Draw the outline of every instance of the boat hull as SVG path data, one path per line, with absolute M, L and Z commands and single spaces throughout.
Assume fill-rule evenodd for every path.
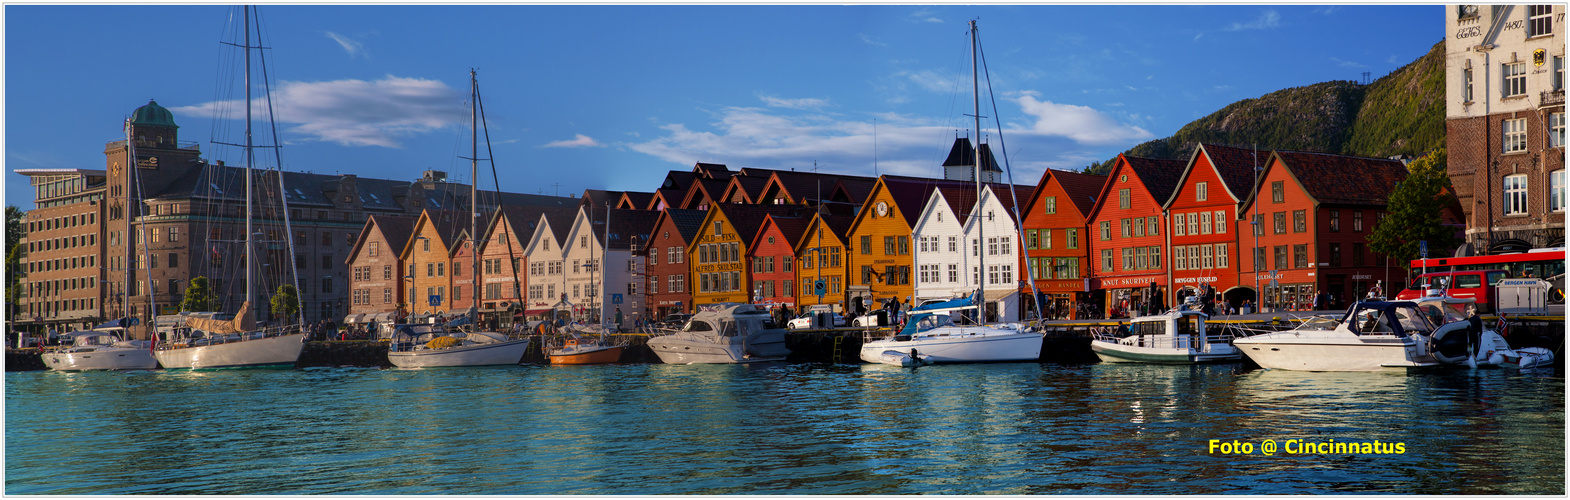
M 529 339 L 520 339 L 502 342 L 466 345 L 440 349 L 419 349 L 407 351 L 393 351 L 388 354 L 389 361 L 395 366 L 401 368 L 451 367 L 462 366 L 515 365 L 520 362 L 529 345 Z
M 62 371 L 127 370 L 150 370 L 158 368 L 159 362 L 147 348 L 108 348 L 84 352 L 70 352 L 62 351 L 46 353 L 41 356 L 44 362 L 51 370 Z
M 194 370 L 248 368 L 293 368 L 303 348 L 305 334 L 293 334 L 212 345 L 168 348 L 155 351 L 154 355 L 159 363 L 167 370 L 189 369 Z
M 1372 338 L 1332 339 L 1311 337 L 1262 339 L 1253 337 L 1236 341 L 1235 346 L 1262 368 L 1307 371 L 1377 371 L 1388 368 L 1434 366 L 1440 364 L 1434 359 L 1416 355 L 1417 347 L 1408 340 L 1385 336 Z
M 913 348 L 929 363 L 970 363 L 1024 361 L 1035 361 L 1039 359 L 1043 336 L 1037 333 L 1020 332 L 1007 334 L 965 335 L 918 337 L 907 340 L 888 338 L 865 343 L 860 350 L 860 359 L 870 363 L 881 363 L 886 351 L 896 351 L 908 355 Z
M 781 361 L 786 359 L 786 355 L 770 356 L 757 356 L 746 353 L 741 344 L 727 344 L 711 343 L 678 338 L 675 335 L 651 338 L 648 344 L 651 350 L 666 364 L 738 364 Z
M 581 348 L 571 351 L 559 350 L 553 351 L 547 355 L 551 364 L 566 365 L 602 364 L 615 363 L 619 361 L 623 350 L 623 346 L 600 346 L 589 348 Z
M 1220 349 L 1221 345 L 1211 345 L 1215 349 L 1210 352 L 1186 348 L 1143 347 L 1125 345 L 1093 339 L 1091 343 L 1092 350 L 1103 362 L 1114 363 L 1122 362 L 1168 364 L 1193 364 L 1230 362 L 1242 360 L 1243 354 L 1230 346 Z

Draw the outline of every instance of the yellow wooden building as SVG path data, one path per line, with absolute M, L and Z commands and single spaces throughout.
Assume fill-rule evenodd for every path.
M 456 239 L 463 235 L 469 224 L 462 211 L 424 210 L 416 221 L 411 236 L 400 254 L 400 261 L 408 265 L 403 271 L 400 285 L 407 294 L 412 289 L 410 300 L 413 307 L 409 309 L 416 317 L 451 312 L 451 265 L 450 248 Z
M 749 246 L 768 215 L 796 215 L 806 211 L 805 207 L 790 205 L 749 205 L 718 203 L 710 207 L 696 236 L 688 243 L 687 256 L 693 281 L 690 286 L 694 306 L 728 302 L 751 303 L 751 254 Z
M 810 222 L 801 239 L 795 243 L 795 253 L 798 264 L 795 269 L 800 288 L 797 298 L 798 309 L 820 304 L 829 304 L 834 311 L 843 313 L 846 306 L 846 293 L 849 283 L 849 250 L 845 244 L 848 230 L 854 221 L 855 217 L 816 214 Z M 824 282 L 824 294 L 820 300 L 815 289 L 815 283 L 820 280 Z

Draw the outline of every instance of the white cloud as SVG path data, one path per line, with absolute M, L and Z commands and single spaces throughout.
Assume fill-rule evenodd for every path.
M 340 45 L 348 54 L 352 58 L 358 55 L 364 56 L 364 50 L 363 43 L 333 32 L 325 32 L 325 35 Z
M 1262 13 L 1258 19 L 1244 23 L 1235 22 L 1223 29 L 1227 31 L 1254 30 L 1260 30 L 1279 27 L 1280 15 L 1275 9 L 1267 9 Z
M 870 36 L 864 33 L 858 33 L 857 35 L 860 40 L 865 43 L 881 47 L 887 47 L 889 44 L 878 41 L 874 39 Z
M 275 93 L 277 116 L 275 120 L 297 139 L 332 142 L 348 146 L 377 146 L 393 148 L 402 147 L 397 138 L 422 134 L 467 121 L 462 95 L 441 81 L 415 78 L 404 78 L 388 75 L 379 80 L 369 81 L 352 79 L 320 82 L 282 81 Z M 244 106 L 243 100 L 228 100 L 170 108 L 174 113 L 209 118 L 237 119 L 245 114 L 233 112 Z M 253 113 L 263 117 L 267 110 L 266 102 L 254 101 Z
M 1151 133 L 1139 127 L 1121 124 L 1109 116 L 1090 107 L 1056 103 L 1038 100 L 1033 93 L 1027 93 L 1016 99 L 1025 114 L 1035 117 L 1035 121 L 1026 132 L 1043 135 L 1067 137 L 1077 142 L 1092 144 L 1113 144 L 1123 142 L 1146 140 L 1155 137 Z
M 944 21 L 934 15 L 931 9 L 924 8 L 908 15 L 907 20 L 911 22 L 936 23 L 943 23 Z
M 826 99 L 816 98 L 784 99 L 771 96 L 759 95 L 758 97 L 768 106 L 773 107 L 793 109 L 810 110 L 820 109 L 827 106 L 830 102 Z
M 1334 57 L 1330 57 L 1329 60 L 1335 63 L 1339 66 L 1345 68 L 1367 68 L 1368 66 L 1354 61 L 1350 61 L 1342 60 L 1338 58 Z
M 585 135 L 581 134 L 576 134 L 574 139 L 555 141 L 546 144 L 540 147 L 555 148 L 570 148 L 593 147 L 604 147 L 604 145 Z
M 957 88 L 956 79 L 954 75 L 945 74 L 931 70 L 921 70 L 919 71 L 902 71 L 896 74 L 896 78 L 906 80 L 925 90 L 935 92 L 951 92 Z
M 946 119 L 894 114 L 850 118 L 775 108 L 729 107 L 712 112 L 713 121 L 705 124 L 669 123 L 661 124 L 662 135 L 638 142 L 621 143 L 614 145 L 649 155 L 676 165 L 689 165 L 701 161 L 763 168 L 806 169 L 816 160 L 825 172 L 872 176 L 877 173 L 933 177 L 941 175 L 941 164 L 956 136 L 967 136 L 970 119 L 958 116 Z M 1022 106 L 1026 124 L 1005 124 L 1006 145 L 1016 182 L 1031 183 L 1044 168 L 1080 169 L 1093 160 L 1099 161 L 1153 137 L 1149 132 L 1091 108 L 1038 101 L 1032 91 L 1012 100 Z M 996 141 L 996 128 L 982 134 Z

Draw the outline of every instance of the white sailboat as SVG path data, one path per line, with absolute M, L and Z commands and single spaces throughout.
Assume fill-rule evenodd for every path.
M 253 308 L 253 291 L 256 281 L 252 271 L 259 263 L 254 257 L 252 198 L 254 194 L 252 168 L 255 156 L 252 141 L 250 52 L 260 48 L 260 44 L 253 46 L 251 39 L 251 12 L 256 7 L 244 7 L 245 91 L 246 95 L 245 162 L 246 217 L 245 228 L 245 299 L 234 319 L 188 318 L 185 327 L 173 338 L 157 345 L 153 355 L 165 369 L 282 368 L 292 368 L 300 355 L 305 337 L 298 324 L 288 324 L 259 328 L 255 320 Z M 293 234 L 285 217 L 285 234 Z M 284 178 L 279 175 L 280 189 Z
M 985 285 L 978 282 L 978 292 L 971 297 L 919 307 L 913 310 L 904 329 L 896 335 L 864 342 L 859 353 L 861 359 L 867 362 L 910 366 L 919 364 L 1018 361 L 1033 361 L 1039 358 L 1043 340 L 1043 334 L 1029 331 L 1021 324 L 977 325 L 952 325 L 948 312 L 976 309 L 975 318 L 985 318 Z M 976 56 L 976 22 L 971 20 L 970 25 L 973 77 L 973 95 L 975 130 L 980 131 L 979 88 L 979 66 Z M 983 198 L 982 147 L 974 148 L 975 162 L 974 179 L 976 183 L 978 209 Z M 984 241 L 984 224 L 977 224 L 977 241 Z M 987 269 L 983 262 L 986 252 L 978 252 L 978 269 Z
M 464 317 L 441 326 L 399 325 L 388 353 L 389 362 L 398 368 L 414 368 L 519 364 L 531 341 L 526 337 L 512 338 L 503 333 L 476 331 L 476 309 L 471 307 Z M 475 71 L 471 70 L 471 197 L 469 239 L 471 243 L 470 260 L 471 276 L 479 276 L 477 257 L 479 245 L 475 244 L 478 227 L 478 157 L 477 144 L 479 132 L 478 113 L 480 106 L 478 86 Z M 480 280 L 474 279 L 471 295 L 478 302 Z M 458 330 L 459 326 L 468 326 L 471 331 Z

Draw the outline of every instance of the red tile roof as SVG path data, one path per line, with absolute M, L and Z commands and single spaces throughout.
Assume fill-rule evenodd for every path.
M 1338 155 L 1323 153 L 1288 151 L 1276 151 L 1275 155 L 1314 199 L 1325 204 L 1350 204 L 1385 205 L 1398 182 L 1404 180 L 1408 173 L 1406 166 L 1395 160 Z
M 1095 175 L 1056 170 L 1049 170 L 1048 174 L 1059 184 L 1069 199 L 1082 216 L 1087 216 L 1094 205 L 1096 197 L 1100 192 L 1108 177 L 1107 175 Z M 1022 206 L 1022 210 L 1029 209 Z

